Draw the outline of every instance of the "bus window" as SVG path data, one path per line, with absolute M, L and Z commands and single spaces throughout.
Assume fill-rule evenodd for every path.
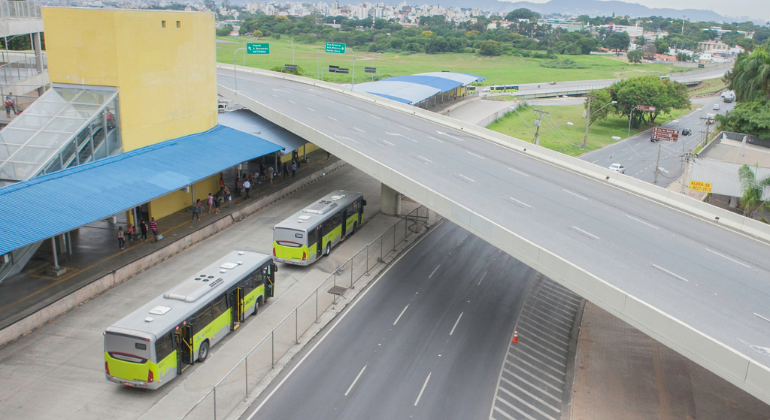
M 173 343 L 172 332 L 169 332 L 157 338 L 155 347 L 156 355 L 156 362 L 160 362 L 168 356 L 174 350 Z
M 226 312 L 227 308 L 226 295 L 222 295 L 214 301 L 212 305 L 213 315 L 213 319 L 215 319 Z
M 212 317 L 211 308 L 208 304 L 207 306 L 198 311 L 195 316 L 191 317 L 193 321 L 192 323 L 194 326 L 195 331 L 200 331 L 207 326 L 212 322 Z
M 354 214 L 356 213 L 357 203 L 357 201 L 352 203 L 347 207 L 346 212 L 347 210 L 347 217 L 349 217 Z
M 306 245 L 310 248 L 311 248 L 315 245 L 317 240 L 316 233 L 316 229 L 315 229 L 308 231 L 306 235 L 307 239 Z
M 341 215 L 338 213 L 331 217 L 326 221 L 323 224 L 322 235 L 326 235 L 336 228 L 336 227 L 340 225 L 341 221 Z

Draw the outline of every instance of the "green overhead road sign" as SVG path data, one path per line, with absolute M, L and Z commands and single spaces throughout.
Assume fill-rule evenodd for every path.
M 334 43 L 329 42 L 325 43 L 325 53 L 345 54 L 346 50 L 346 44 L 342 43 Z
M 257 54 L 262 55 L 270 53 L 269 43 L 247 43 L 247 54 Z

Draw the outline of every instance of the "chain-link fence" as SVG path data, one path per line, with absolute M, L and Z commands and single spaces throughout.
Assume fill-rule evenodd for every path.
M 262 379 L 274 368 L 277 361 L 287 353 L 314 324 L 318 322 L 321 315 L 336 302 L 337 296 L 343 293 L 379 264 L 403 242 L 417 234 L 429 222 L 430 210 L 422 206 L 410 212 L 385 232 L 341 265 L 328 277 L 266 336 L 196 404 L 185 415 L 182 420 L 199 420 L 224 419 L 251 393 Z

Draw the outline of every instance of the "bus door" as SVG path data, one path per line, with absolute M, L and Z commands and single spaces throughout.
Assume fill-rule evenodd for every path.
M 347 211 L 347 209 L 346 209 L 342 211 L 342 216 L 341 229 L 342 229 L 341 233 L 341 237 L 343 240 L 346 236 L 347 228 L 347 222 L 348 216 L 350 216 Z
M 320 259 L 323 252 L 323 244 L 322 225 L 324 224 L 322 224 L 318 226 L 317 225 L 316 230 L 317 245 L 316 260 Z
M 265 297 L 265 301 L 269 298 L 274 296 L 274 285 L 276 268 L 276 264 L 269 264 L 263 268 L 264 290 Z
M 184 325 L 176 331 L 174 335 L 177 352 L 177 374 L 181 374 L 187 367 L 194 364 L 195 358 L 193 354 L 194 345 L 193 340 L 193 332 L 192 325 Z
M 240 323 L 244 321 L 244 303 L 243 288 L 237 287 L 230 293 L 228 298 L 232 316 L 231 326 L 231 330 L 234 331 L 240 326 Z

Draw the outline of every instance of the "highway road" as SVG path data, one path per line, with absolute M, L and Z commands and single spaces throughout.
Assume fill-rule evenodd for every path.
M 299 83 L 255 74 L 241 73 L 238 78 L 239 93 L 300 121 L 435 191 L 467 207 L 576 265 L 763 365 L 770 365 L 770 322 L 770 246 L 752 238 L 632 194 L 458 131 L 348 96 Z M 218 84 L 232 89 L 234 85 L 232 70 L 218 70 Z
M 659 145 L 661 149 L 658 180 L 657 185 L 666 187 L 680 177 L 684 170 L 684 155 L 690 152 L 703 143 L 706 128 L 705 121 L 708 114 L 722 114 L 734 108 L 734 103 L 724 103 L 721 97 L 694 99 L 693 104 L 700 107 L 693 112 L 661 126 L 665 128 L 680 130 L 687 128 L 693 132 L 691 136 L 680 136 L 678 142 L 651 142 L 652 131 L 647 131 L 631 137 L 613 145 L 580 156 L 580 158 L 604 167 L 608 167 L 614 163 L 621 163 L 625 168 L 625 174 L 652 183 L 654 179 L 655 167 Z M 713 110 L 713 104 L 720 104 L 720 110 Z M 711 133 L 717 128 L 713 125 L 709 129 Z
M 241 419 L 351 419 L 480 419 L 489 417 L 502 364 L 508 348 L 515 324 L 529 289 L 539 274 L 525 265 L 454 224 L 445 222 L 417 244 L 387 271 L 329 328 L 283 371 L 289 373 L 278 378 L 243 415 Z M 523 395 L 532 404 L 533 398 Z

